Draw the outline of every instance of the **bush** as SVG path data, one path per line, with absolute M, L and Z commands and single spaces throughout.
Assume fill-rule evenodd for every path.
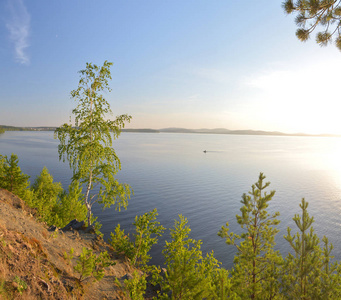
M 87 210 L 84 203 L 82 199 L 83 199 L 82 189 L 78 181 L 73 181 L 70 185 L 67 193 L 65 190 L 60 194 L 57 202 L 57 206 L 56 211 L 57 211 L 58 219 L 54 225 L 61 227 L 66 226 L 71 220 L 76 219 L 82 221 L 86 219 L 87 214 Z
M 171 231 L 172 242 L 167 242 L 163 253 L 165 258 L 166 270 L 164 276 L 160 275 L 160 269 L 156 269 L 157 273 L 154 270 L 154 280 L 160 284 L 161 288 L 159 295 L 160 299 L 169 299 L 169 295 L 171 294 L 172 299 L 218 299 L 216 295 L 224 295 L 224 297 L 231 297 L 233 300 L 235 295 L 230 291 L 230 282 L 227 271 L 221 271 L 219 267 L 221 263 L 215 259 L 212 252 L 208 254 L 204 257 L 200 249 L 202 242 L 189 238 L 190 229 L 187 223 L 187 219 L 180 215 L 180 220 L 175 222 L 174 228 Z
M 111 238 L 109 242 L 114 248 L 117 252 L 122 252 L 131 260 L 133 265 L 138 266 L 143 268 L 147 268 L 147 264 L 151 258 L 149 254 L 148 254 L 152 246 L 157 243 L 159 235 L 161 236 L 165 228 L 156 221 L 156 218 L 158 214 L 156 208 L 153 211 L 145 213 L 144 215 L 135 217 L 135 221 L 133 224 L 135 227 L 135 231 L 133 234 L 134 242 L 131 241 L 129 235 L 124 234 L 124 230 L 120 230 L 120 224 L 118 224 L 116 228 L 114 233 L 111 233 Z
M 28 180 L 30 177 L 22 172 L 18 164 L 18 156 L 12 153 L 10 158 L 0 155 L 0 187 L 5 189 L 19 196 L 19 197 L 23 197 L 27 188 L 30 184 Z
M 82 281 L 91 276 L 97 281 L 101 280 L 105 274 L 104 269 L 109 266 L 116 264 L 112 262 L 110 257 L 107 252 L 102 252 L 98 255 L 94 254 L 91 249 L 87 249 L 83 246 L 82 252 L 78 260 L 77 265 L 73 269 L 80 274 L 79 280 Z
M 58 202 L 59 198 L 63 191 L 61 184 L 53 182 L 53 177 L 49 174 L 48 170 L 45 166 L 40 174 L 40 175 L 36 177 L 35 181 L 32 186 L 31 189 L 34 195 L 31 201 L 30 205 L 38 210 L 38 212 L 42 220 L 49 224 L 54 224 L 58 223 L 59 216 L 58 215 Z
M 72 182 L 67 192 L 62 188 L 61 183 L 53 181 L 53 177 L 45 166 L 41 173 L 36 178 L 31 188 L 29 189 L 25 189 L 22 193 L 22 197 L 29 206 L 36 209 L 39 215 L 40 219 L 50 225 L 54 225 L 60 227 L 66 226 L 71 220 L 76 219 L 80 221 L 85 220 L 87 211 L 82 199 L 83 196 L 81 187 L 78 181 Z
M 146 278 L 145 274 L 140 275 L 138 271 L 135 270 L 131 279 L 126 279 L 124 280 L 124 284 L 122 285 L 116 277 L 115 281 L 116 285 L 125 293 L 125 299 L 134 300 L 143 300 L 147 284 Z

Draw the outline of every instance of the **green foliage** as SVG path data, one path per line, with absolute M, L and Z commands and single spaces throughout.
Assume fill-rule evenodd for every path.
M 5 129 L 1 127 L 0 128 L 0 134 L 5 133 Z
M 9 299 L 8 290 L 7 292 L 6 284 L 6 280 L 5 280 L 2 278 L 0 278 L 0 295 L 5 299 Z
M 5 131 L 30 131 L 33 129 L 30 127 L 19 127 L 4 125 L 2 125 L 1 128 Z
M 235 258 L 235 265 L 232 274 L 233 288 L 241 298 L 264 299 L 271 299 L 278 293 L 279 287 L 278 281 L 279 273 L 279 267 L 282 263 L 282 258 L 278 251 L 274 251 L 275 242 L 274 239 L 279 230 L 275 227 L 279 222 L 276 216 L 280 216 L 278 212 L 271 215 L 267 212 L 268 204 L 276 192 L 274 190 L 269 193 L 263 192 L 271 183 L 264 183 L 265 176 L 261 172 L 258 181 L 252 187 L 252 191 L 248 194 L 243 194 L 241 202 L 243 205 L 240 210 L 242 214 L 236 216 L 238 222 L 243 230 L 242 234 L 230 233 L 228 223 L 219 230 L 218 235 L 226 239 L 226 244 L 233 245 L 237 248 L 237 254 Z M 237 244 L 237 240 L 241 240 L 240 244 Z
M 149 254 L 148 254 L 152 246 L 157 243 L 159 235 L 161 236 L 165 228 L 156 221 L 156 218 L 158 214 L 156 208 L 153 211 L 145 213 L 144 215 L 135 217 L 135 221 L 133 224 L 135 227 L 135 233 L 133 234 L 134 242 L 131 242 L 129 236 L 124 234 L 124 230 L 120 230 L 120 225 L 119 223 L 115 229 L 115 232 L 111 234 L 110 244 L 114 247 L 117 252 L 122 252 L 131 260 L 133 265 L 145 268 L 147 267 L 147 264 L 151 258 Z
M 25 281 L 20 278 L 19 276 L 15 276 L 14 280 L 13 281 L 15 284 L 16 282 L 16 288 L 20 295 L 22 295 L 23 291 L 25 291 L 27 289 L 27 285 Z
M 98 217 L 93 217 L 95 216 L 91 215 L 91 223 L 94 228 L 94 230 L 97 236 L 101 237 L 102 239 L 103 237 L 104 236 L 100 230 L 102 226 L 102 225 L 98 220 L 97 222 Z M 85 223 L 88 225 L 87 221 L 87 219 Z
M 120 224 L 118 224 L 115 229 L 114 231 L 115 232 L 110 234 L 110 237 L 109 242 L 116 251 L 120 253 L 124 253 L 128 258 L 132 259 L 134 255 L 134 244 L 130 239 L 129 234 L 125 234 L 124 229 L 121 230 Z
M 61 184 L 61 183 L 57 182 L 53 182 L 53 176 L 51 175 L 46 167 L 44 167 L 41 173 L 36 178 L 31 188 L 35 193 L 38 198 L 42 200 L 45 199 L 57 199 L 58 195 L 60 195 L 63 191 Z
M 308 204 L 303 198 L 300 207 L 302 210 L 302 216 L 296 214 L 293 219 L 298 229 L 297 235 L 292 235 L 290 227 L 287 230 L 287 236 L 283 237 L 289 242 L 294 254 L 289 253 L 285 260 L 284 273 L 282 279 L 283 293 L 287 298 L 298 299 L 339 299 L 341 296 L 340 281 L 340 267 L 337 262 L 331 263 L 332 256 L 330 254 L 333 247 L 328 243 L 328 239 L 324 236 L 323 241 L 324 246 L 321 250 L 319 239 L 315 233 L 313 227 L 311 226 L 314 221 L 313 217 L 310 217 L 307 211 Z
M 54 225 L 58 227 L 65 227 L 73 218 L 81 221 L 86 219 L 87 210 L 82 200 L 82 190 L 78 181 L 72 182 L 68 188 L 68 192 L 64 191 L 60 183 L 53 181 L 53 177 L 45 166 L 41 173 L 36 178 L 31 188 L 24 191 L 23 198 L 29 206 L 36 209 L 39 215 L 40 219 L 47 223 L 49 225 Z
M 212 282 L 211 286 L 210 297 L 207 299 L 213 299 L 211 300 L 219 299 L 223 300 L 224 299 L 230 299 L 237 300 L 242 299 L 238 296 L 237 292 L 233 291 L 232 287 L 231 277 L 228 271 L 228 270 L 221 268 L 217 268 L 213 270 L 214 271 L 210 274 Z
M 23 173 L 18 165 L 19 161 L 17 155 L 12 153 L 10 159 L 6 156 L 0 156 L 0 187 L 5 189 L 19 196 L 20 197 L 24 197 L 25 191 L 29 185 L 29 176 Z
M 122 290 L 125 292 L 126 299 L 135 300 L 143 300 L 147 284 L 146 278 L 145 274 L 140 275 L 138 271 L 135 270 L 133 273 L 133 277 L 130 279 L 125 279 L 124 281 L 124 285 L 122 285 L 116 277 L 115 281 L 116 285 Z
M 333 264 L 331 261 L 334 257 L 330 255 L 333 248 L 332 244 L 329 245 L 328 239 L 324 236 L 322 240 L 323 242 L 322 256 L 320 257 L 321 261 L 320 274 L 320 292 L 321 298 L 326 299 L 341 299 L 341 267 L 340 263 L 336 260 Z
M 153 211 L 145 213 L 144 215 L 137 217 L 136 215 L 134 224 L 137 231 L 134 234 L 135 241 L 134 254 L 132 260 L 133 264 L 137 266 L 145 267 L 151 258 L 151 257 L 148 253 L 153 245 L 157 243 L 158 237 L 162 235 L 165 229 L 160 223 L 156 221 L 157 213 L 156 207 Z
M 230 291 L 228 287 L 229 281 L 219 281 L 219 267 L 220 263 L 213 257 L 213 253 L 208 254 L 204 258 L 200 249 L 202 242 L 189 238 L 190 229 L 187 225 L 187 219 L 180 215 L 180 221 L 175 221 L 174 228 L 170 230 L 172 239 L 171 243 L 167 241 L 163 254 L 165 258 L 166 270 L 162 277 L 160 268 L 155 270 L 158 272 L 154 272 L 154 280 L 160 284 L 161 288 L 160 299 L 168 299 L 170 294 L 172 299 L 214 299 L 220 289 L 227 293 L 226 295 L 230 296 Z M 223 283 L 223 287 L 219 286 Z
M 121 184 L 114 178 L 121 166 L 120 161 L 112 147 L 112 140 L 118 137 L 126 122 L 130 121 L 131 117 L 127 115 L 118 116 L 114 121 L 105 119 L 107 115 L 112 113 L 109 104 L 100 93 L 111 90 L 108 85 L 108 79 L 111 79 L 110 70 L 112 63 L 105 61 L 102 68 L 87 62 L 86 69 L 80 71 L 81 76 L 78 88 L 71 92 L 71 97 L 78 101 L 78 105 L 73 111 L 75 118 L 75 124 L 65 124 L 55 130 L 55 138 L 59 139 L 60 143 L 58 147 L 59 159 L 68 160 L 73 172 L 72 180 L 80 181 L 80 183 L 86 185 L 86 192 L 84 200 L 88 213 L 88 224 L 91 225 L 91 213 L 92 205 L 97 202 L 101 204 L 105 207 L 109 207 L 115 204 L 117 209 L 126 208 L 130 197 L 131 191 L 129 185 L 125 184 Z M 96 192 L 93 192 L 95 187 L 97 187 Z
M 54 231 L 50 234 L 50 238 L 55 239 L 59 236 L 59 232 L 60 231 L 56 230 Z
M 79 281 L 82 281 L 91 276 L 97 281 L 99 281 L 103 278 L 105 274 L 104 269 L 109 266 L 116 264 L 112 262 L 110 257 L 106 251 L 102 252 L 98 255 L 94 254 L 92 250 L 84 247 L 76 265 L 73 269 L 80 274 Z
M 37 209 L 41 219 L 49 224 L 59 224 L 58 211 L 58 201 L 59 197 L 63 191 L 61 184 L 53 182 L 53 177 L 49 174 L 48 170 L 45 166 L 41 173 L 36 178 L 31 188 L 33 196 L 30 200 L 29 205 Z
M 5 156 L 4 156 L 0 154 L 0 186 L 2 189 L 5 172 L 4 174 L 4 168 L 6 161 L 6 160 Z
M 322 30 L 316 34 L 316 41 L 320 46 L 325 46 L 332 41 L 333 34 L 337 37 L 335 41 L 337 48 L 341 50 L 341 1 L 337 0 L 326 0 L 296 1 L 295 4 L 293 0 L 285 0 L 282 5 L 286 13 L 289 14 L 297 12 L 297 15 L 295 21 L 297 26 L 299 27 L 296 32 L 297 37 L 302 41 L 306 41 L 310 36 L 310 34 L 317 28 L 321 26 Z
M 71 262 L 74 256 L 73 253 L 74 255 L 74 248 L 71 248 L 69 252 L 70 253 L 64 252 L 64 258 L 67 262 L 70 266 L 71 264 Z
M 64 191 L 60 194 L 60 197 L 58 203 L 57 211 L 58 219 L 54 225 L 61 227 L 66 226 L 71 220 L 76 219 L 82 221 L 86 219 L 87 214 L 87 210 L 82 199 L 83 195 L 82 193 L 82 189 L 78 181 L 73 181 L 68 188 L 68 192 Z

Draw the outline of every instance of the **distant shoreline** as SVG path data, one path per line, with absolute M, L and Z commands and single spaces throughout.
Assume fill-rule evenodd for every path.
M 177 128 L 173 128 L 153 129 L 144 128 L 146 129 L 122 129 L 122 132 L 135 133 L 186 133 L 209 134 L 219 134 L 242 135 L 251 135 L 274 136 L 295 136 L 318 137 L 341 137 L 341 135 L 333 134 L 316 134 L 294 133 L 293 134 L 274 131 L 248 130 L 231 130 L 223 128 L 209 129 L 195 129 Z M 49 127 L 45 126 L 37 127 L 18 127 L 14 126 L 0 125 L 0 130 L 1 128 L 7 131 L 55 131 L 56 127 Z

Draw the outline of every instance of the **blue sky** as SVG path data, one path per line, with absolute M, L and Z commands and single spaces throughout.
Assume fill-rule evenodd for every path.
M 79 78 L 78 71 L 85 67 L 86 61 L 100 65 L 106 60 L 113 62 L 111 87 L 112 93 L 105 95 L 115 115 L 127 113 L 134 117 L 127 128 L 159 128 L 172 127 L 277 130 L 286 132 L 329 133 L 341 133 L 339 88 L 340 84 L 341 54 L 334 45 L 322 48 L 315 43 L 314 38 L 305 43 L 298 41 L 295 35 L 294 16 L 285 15 L 281 6 L 282 1 L 188 0 L 102 0 L 98 1 L 80 0 L 67 1 L 63 0 L 1 0 L 0 5 L 0 57 L 1 61 L 0 84 L 0 124 L 19 126 L 58 126 L 67 121 L 75 103 L 70 98 L 70 91 L 77 87 Z

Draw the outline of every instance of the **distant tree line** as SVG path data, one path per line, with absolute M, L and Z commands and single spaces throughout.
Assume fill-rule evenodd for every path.
M 1 128 L 5 131 L 29 131 L 30 129 L 23 127 L 17 127 L 13 126 L 1 125 Z
M 53 127 L 19 127 L 13 126 L 1 125 L 0 128 L 4 129 L 6 131 L 53 131 L 57 128 Z

